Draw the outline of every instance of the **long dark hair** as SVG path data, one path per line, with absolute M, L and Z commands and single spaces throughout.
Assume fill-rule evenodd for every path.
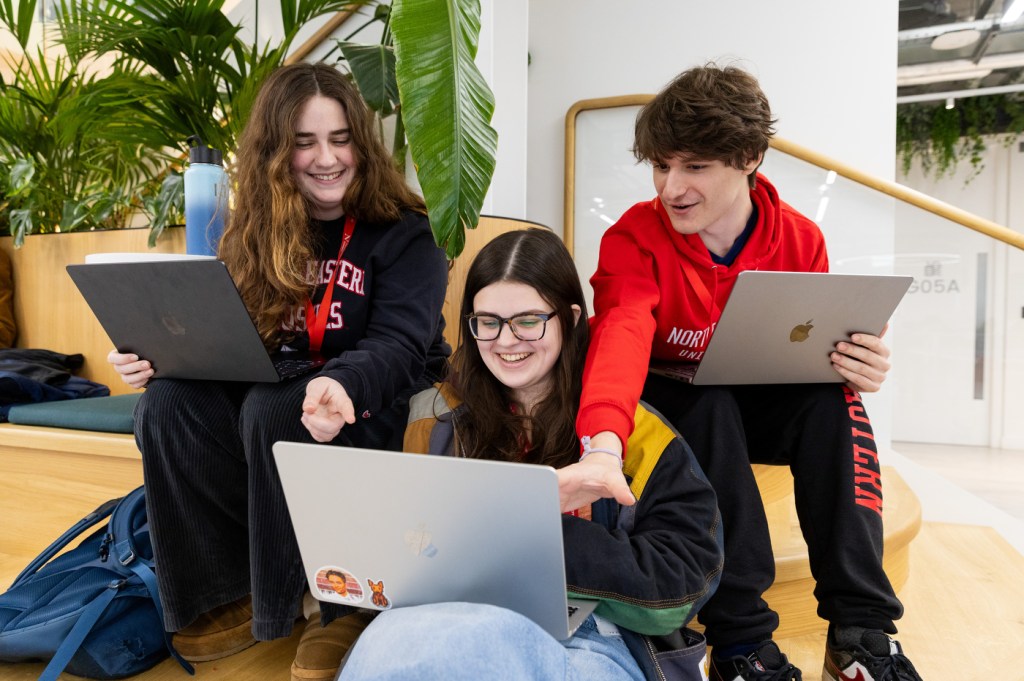
M 233 172 L 236 181 L 235 206 L 221 241 L 219 255 L 226 264 L 266 345 L 273 347 L 279 344 L 281 318 L 311 295 L 313 286 L 309 279 L 309 264 L 314 259 L 309 204 L 296 185 L 290 165 L 295 142 L 295 127 L 304 104 L 317 95 L 336 100 L 346 112 L 357 167 L 342 202 L 345 214 L 370 223 L 390 223 L 399 220 L 404 209 L 425 212 L 423 201 L 409 188 L 380 138 L 373 116 L 350 79 L 333 67 L 322 63 L 296 63 L 276 69 L 263 84 L 239 141 Z
M 575 461 L 578 456 L 575 422 L 581 392 L 582 374 L 589 337 L 586 304 L 575 265 L 561 239 L 547 229 L 532 228 L 501 235 L 490 242 L 476 256 L 468 272 L 461 307 L 460 344 L 452 359 L 451 384 L 463 402 L 455 422 L 458 453 L 467 457 L 529 462 L 561 467 Z M 547 324 L 560 324 L 562 342 L 560 354 L 552 369 L 551 389 L 529 415 L 514 401 L 510 390 L 498 380 L 485 365 L 476 342 L 469 332 L 466 317 L 473 313 L 473 301 L 479 290 L 498 282 L 512 282 L 531 286 L 557 313 Z M 574 304 L 581 309 L 579 321 L 574 324 Z M 526 432 L 530 434 L 528 451 L 524 453 Z

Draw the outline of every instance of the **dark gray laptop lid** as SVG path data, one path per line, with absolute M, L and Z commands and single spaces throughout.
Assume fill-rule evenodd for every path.
M 136 354 L 152 362 L 156 377 L 259 382 L 275 382 L 281 379 L 223 262 L 213 259 L 192 260 L 97 263 L 69 265 L 67 271 L 114 345 L 120 352 Z

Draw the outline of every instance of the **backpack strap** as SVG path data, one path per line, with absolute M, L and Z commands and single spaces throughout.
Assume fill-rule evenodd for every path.
M 115 598 L 121 587 L 125 584 L 125 579 L 111 581 L 107 588 L 86 607 L 67 636 L 58 648 L 40 676 L 38 681 L 56 681 L 60 675 L 82 644 L 111 601 Z
M 164 618 L 162 606 L 159 596 L 158 587 L 154 571 L 147 561 L 138 556 L 132 543 L 128 540 L 116 544 L 113 553 L 116 559 L 141 579 L 156 607 L 158 619 L 162 624 Z M 172 634 L 164 630 L 164 636 L 165 644 L 170 654 L 190 675 L 194 675 L 195 671 L 191 664 L 182 657 L 173 646 Z

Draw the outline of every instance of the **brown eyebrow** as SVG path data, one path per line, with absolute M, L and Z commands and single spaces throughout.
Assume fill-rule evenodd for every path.
M 330 132 L 328 136 L 330 137 L 342 135 L 351 134 L 350 129 L 346 128 L 345 129 L 341 129 Z M 297 138 L 306 138 L 315 137 L 315 133 L 307 132 L 296 132 L 295 134 Z

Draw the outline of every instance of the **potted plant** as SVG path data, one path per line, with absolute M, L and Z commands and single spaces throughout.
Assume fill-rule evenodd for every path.
M 58 12 L 58 41 L 68 52 L 67 64 L 83 64 L 96 57 L 113 57 L 113 70 L 104 76 L 86 76 L 84 70 L 66 66 L 68 87 L 89 78 L 99 83 L 115 77 L 132 96 L 106 102 L 145 131 L 123 155 L 135 154 L 134 170 L 139 183 L 117 190 L 125 204 L 150 214 L 152 244 L 170 219 L 180 213 L 181 182 L 172 159 L 184 155 L 185 138 L 198 133 L 207 144 L 230 154 L 264 77 L 284 62 L 300 29 L 319 17 L 362 6 L 378 6 L 373 18 L 384 22 L 386 41 L 372 47 L 382 61 L 394 58 L 396 76 L 388 107 L 403 112 L 401 130 L 407 137 L 438 242 L 453 256 L 462 250 L 465 228 L 475 226 L 494 168 L 496 134 L 489 124 L 494 99 L 473 63 L 479 30 L 480 0 L 394 0 L 393 4 L 334 0 L 280 0 L 283 37 L 274 45 L 247 45 L 239 38 L 240 28 L 223 15 L 223 0 L 61 0 Z M 16 213 L 14 201 L 34 190 L 36 175 L 22 171 L 1 185 L 12 229 L 26 233 L 51 228 L 54 219 L 40 213 Z M 72 229 L 101 227 L 102 200 L 66 185 L 64 199 L 82 203 L 79 211 L 56 222 Z M 24 46 L 37 0 L 23 0 L 16 13 L 7 0 L 0 2 L 0 19 Z M 11 168 L 19 157 L 30 157 L 36 152 L 7 142 L 0 146 L 0 160 Z M 97 125 L 110 109 L 96 109 Z M 25 88 L 18 79 L 4 88 Z M 375 97 L 361 82 L 368 99 Z
M 1024 95 L 1017 92 L 956 99 L 954 107 L 947 107 L 942 101 L 902 104 L 897 107 L 897 154 L 904 174 L 908 173 L 917 158 L 925 174 L 938 178 L 955 172 L 960 163 L 969 162 L 971 171 L 968 180 L 973 179 L 983 168 L 983 154 L 987 147 L 986 137 L 1001 136 L 1003 145 L 1012 144 L 1024 131 Z

